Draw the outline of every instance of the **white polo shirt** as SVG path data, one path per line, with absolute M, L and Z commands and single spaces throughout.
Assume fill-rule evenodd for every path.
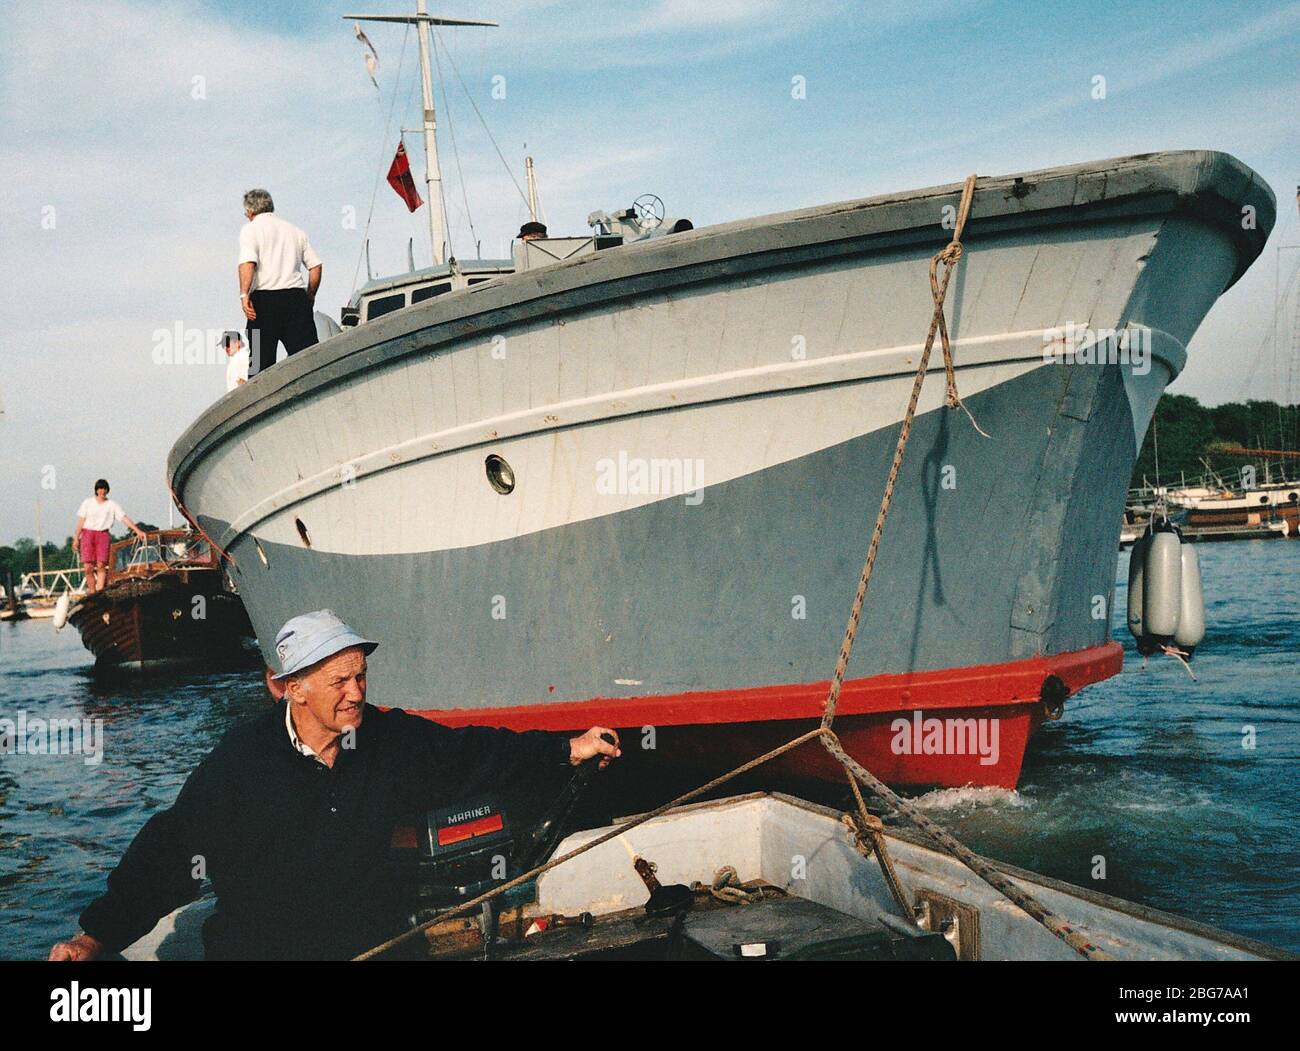
M 125 516 L 122 507 L 110 498 L 101 503 L 94 496 L 84 499 L 78 510 L 78 517 L 83 519 L 83 529 L 95 531 L 107 531 L 115 521 L 122 522 Z
M 239 234 L 239 263 L 256 263 L 251 290 L 275 290 L 307 287 L 305 272 L 322 264 L 310 243 L 304 231 L 270 213 L 260 213 L 244 225 Z

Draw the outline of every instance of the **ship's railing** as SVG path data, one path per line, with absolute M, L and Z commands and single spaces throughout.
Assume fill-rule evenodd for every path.
M 210 543 L 201 535 L 187 530 L 167 530 L 146 533 L 144 538 L 135 537 L 113 545 L 111 563 L 113 575 L 149 575 L 166 570 L 189 568 L 209 568 L 215 563 Z
M 20 596 L 27 600 L 53 599 L 65 591 L 77 595 L 84 593 L 85 585 L 84 569 L 74 568 L 25 573 L 21 575 L 18 589 Z
M 1155 484 L 1144 478 L 1144 485 L 1129 489 L 1128 494 L 1128 505 L 1149 504 L 1160 498 L 1175 499 L 1183 492 L 1201 489 L 1217 492 L 1228 491 L 1229 487 L 1219 474 L 1206 474 L 1190 478 L 1181 475 L 1177 481 L 1163 484 Z
M 1178 481 L 1157 485 L 1144 478 L 1144 485 L 1128 489 L 1126 506 L 1133 508 L 1147 507 L 1162 497 L 1170 502 L 1177 502 L 1187 493 L 1205 490 L 1212 494 L 1237 497 L 1245 495 L 1244 478 L 1236 471 L 1206 473 L 1196 477 L 1179 476 Z M 1279 463 L 1275 464 L 1265 460 L 1254 465 L 1254 480 L 1251 490 L 1294 488 L 1300 485 L 1294 464 Z M 1198 493 L 1198 498 L 1204 500 L 1205 496 Z

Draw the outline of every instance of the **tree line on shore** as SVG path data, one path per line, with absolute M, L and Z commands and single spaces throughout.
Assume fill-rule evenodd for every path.
M 15 586 L 20 580 L 22 574 L 37 571 L 40 564 L 37 542 L 30 537 L 21 537 L 11 545 L 0 546 L 0 586 L 7 586 L 11 576 Z M 73 553 L 72 540 L 70 535 L 61 546 L 50 541 L 43 544 L 44 568 L 48 570 L 79 568 L 80 563 Z
M 1240 467 L 1253 463 L 1258 467 L 1265 461 L 1284 466 L 1289 478 L 1300 473 L 1300 456 L 1278 457 L 1276 452 L 1300 452 L 1300 405 L 1284 405 L 1271 401 L 1251 401 L 1207 407 L 1191 396 L 1163 394 L 1159 402 L 1132 475 L 1132 487 L 1156 483 L 1177 484 L 1184 475 L 1189 481 L 1207 474 L 1206 462 L 1230 485 L 1237 479 Z M 1258 450 L 1253 457 L 1229 451 L 1235 449 Z

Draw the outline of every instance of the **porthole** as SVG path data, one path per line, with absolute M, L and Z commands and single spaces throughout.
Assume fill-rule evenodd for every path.
M 488 481 L 495 491 L 503 495 L 511 493 L 515 486 L 515 478 L 512 467 L 501 457 L 493 453 L 485 459 L 485 468 Z
M 305 547 L 310 549 L 312 546 L 307 528 L 300 518 L 295 518 L 294 522 L 300 537 Z

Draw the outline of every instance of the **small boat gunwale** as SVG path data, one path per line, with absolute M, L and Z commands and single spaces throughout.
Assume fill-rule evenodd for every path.
M 630 862 L 635 852 L 656 863 L 663 882 L 708 881 L 717 862 L 734 863 L 742 883 L 766 882 L 789 894 L 835 908 L 847 915 L 871 919 L 896 913 L 875 860 L 859 854 L 850 843 L 839 811 L 784 793 L 759 791 L 683 805 L 629 831 L 637 836 L 636 850 L 623 836 L 602 845 L 583 858 L 549 871 L 538 880 L 536 901 L 522 907 L 523 918 L 591 912 L 597 919 L 622 916 L 641 905 L 646 893 Z M 1300 957 L 1276 946 L 989 858 L 989 863 L 1076 922 L 1082 906 L 1120 920 L 1123 930 L 1099 930 L 1096 922 L 1079 924 L 1116 956 L 1131 959 L 1235 959 L 1294 960 Z M 907 828 L 887 827 L 884 833 L 901 879 L 915 895 L 917 889 L 949 897 L 979 912 L 982 943 L 976 942 L 980 959 L 1078 959 L 1074 952 L 970 874 L 961 862 L 931 844 L 924 835 Z M 123 954 L 130 960 L 201 959 L 199 927 L 214 904 L 210 896 L 175 911 Z M 744 871 L 753 859 L 740 856 L 742 850 L 755 845 L 778 852 L 783 820 L 819 849 L 805 851 L 809 866 L 822 865 L 821 877 L 833 893 L 799 893 L 798 881 L 770 879 L 770 873 Z M 557 857 L 608 831 L 614 825 L 572 833 L 556 848 Z M 1134 933 L 1154 927 L 1146 947 L 1133 945 Z M 606 876 L 602 897 L 592 893 L 590 881 Z M 725 837 L 728 830 L 752 836 L 749 845 Z M 693 869 L 680 855 L 692 848 L 700 854 Z M 684 835 L 683 822 L 700 834 L 692 839 Z M 843 906 L 851 899 L 859 903 L 858 911 Z M 657 831 L 662 836 L 653 843 L 644 837 Z M 1006 944 L 992 944 L 989 938 L 1006 937 Z M 761 845 L 766 832 L 774 841 Z M 1042 953 L 1023 951 L 1037 945 Z

